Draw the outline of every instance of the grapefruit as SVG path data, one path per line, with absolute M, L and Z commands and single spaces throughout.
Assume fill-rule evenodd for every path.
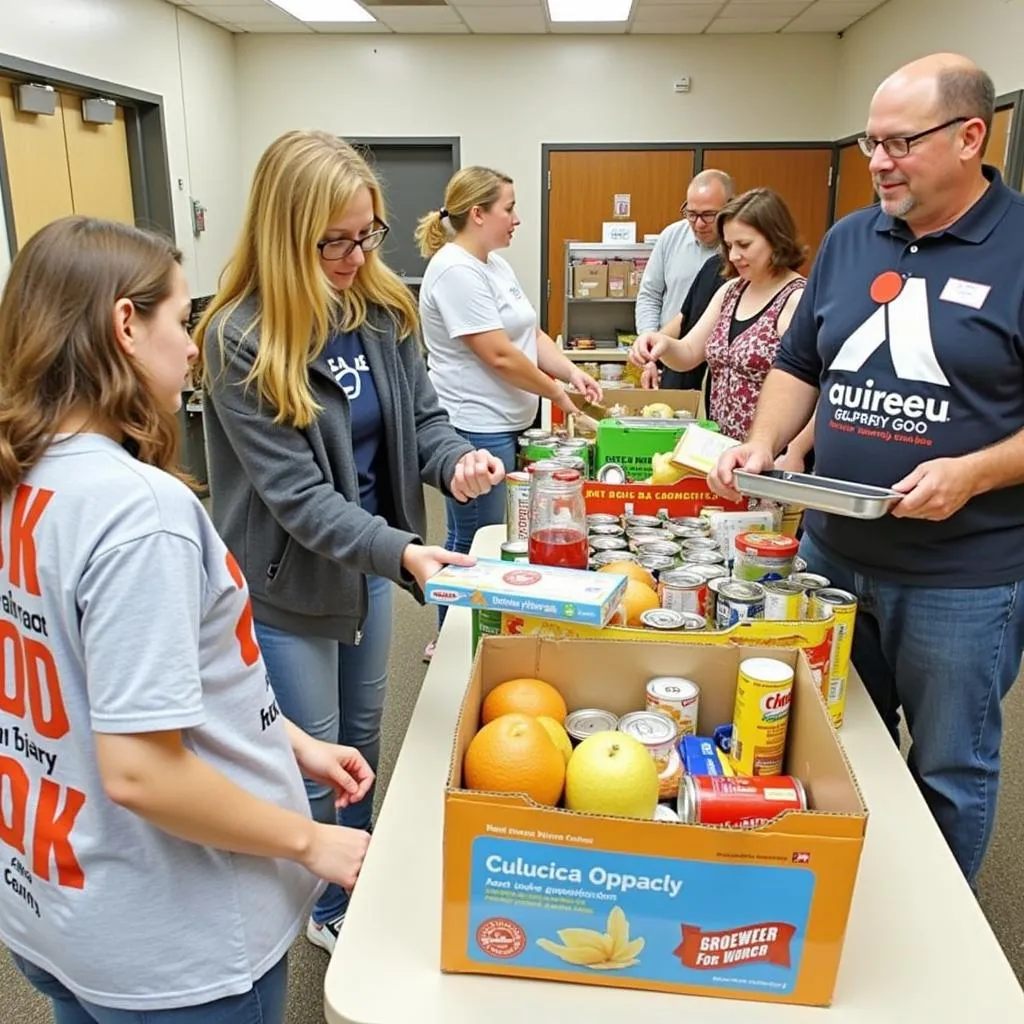
M 622 614 L 628 626 L 635 627 L 642 627 L 641 615 L 647 610 L 660 607 L 660 602 L 657 592 L 650 587 L 633 579 L 629 579 L 621 604 Z
M 507 714 L 496 718 L 481 728 L 471 741 L 465 755 L 463 767 L 464 783 L 468 789 L 508 793 L 525 793 L 540 805 L 555 806 L 562 794 L 566 768 L 564 757 L 538 720 L 525 714 Z
M 556 688 L 541 680 L 533 678 L 516 678 L 502 683 L 493 689 L 483 701 L 481 712 L 481 723 L 487 724 L 501 715 L 519 713 L 534 717 L 547 716 L 559 723 L 563 723 L 568 712 L 564 699 Z
M 596 733 L 586 738 L 575 749 L 566 770 L 565 787 L 565 806 L 569 809 L 588 813 L 644 819 L 652 819 L 658 802 L 659 784 L 657 768 L 649 751 L 638 740 L 626 734 L 611 730 Z
M 653 575 L 647 570 L 635 562 L 625 561 L 619 561 L 602 566 L 596 571 L 620 575 L 624 575 L 633 580 L 644 585 L 653 590 L 656 585 Z
M 567 732 L 561 723 L 547 716 L 540 716 L 536 719 L 546 730 L 552 741 L 562 754 L 567 764 L 573 752 L 572 744 Z

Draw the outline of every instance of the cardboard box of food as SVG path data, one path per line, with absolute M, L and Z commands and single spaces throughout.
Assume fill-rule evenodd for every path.
M 832 999 L 867 822 L 867 811 L 851 769 L 817 692 L 805 656 L 794 650 L 776 649 L 771 656 L 796 667 L 784 767 L 803 781 L 810 810 L 789 811 L 759 827 L 744 829 L 611 817 L 540 806 L 526 796 L 463 789 L 462 760 L 478 726 L 482 699 L 498 684 L 514 677 L 538 677 L 560 689 L 569 709 L 598 706 L 619 715 L 644 707 L 646 682 L 657 675 L 685 675 L 701 687 L 698 731 L 704 734 L 731 718 L 739 663 L 762 650 L 717 645 L 489 638 L 481 644 L 461 705 L 445 794 L 441 968 L 448 972 L 499 975 L 737 999 L 826 1006 Z
M 648 262 L 647 258 L 633 259 L 627 289 L 627 297 L 634 298 L 638 295 L 640 283 Z
M 608 298 L 628 298 L 629 277 L 633 269 L 632 261 L 616 260 L 609 260 L 607 265 L 608 269 Z
M 606 298 L 608 294 L 608 268 L 606 264 L 580 264 L 573 267 L 573 297 L 578 298 L 587 298 L 591 299 Z
M 512 611 L 548 619 L 558 619 L 600 626 L 608 622 L 618 607 L 626 586 L 626 576 L 480 558 L 471 566 L 448 565 L 428 580 L 425 589 L 425 599 L 428 603 L 494 611 Z
M 575 406 L 594 418 L 633 417 L 640 416 L 644 409 L 654 405 L 666 405 L 674 411 L 686 413 L 697 418 L 703 396 L 700 391 L 667 389 L 655 390 L 645 390 L 638 388 L 620 388 L 606 387 L 600 404 L 604 411 L 600 412 L 590 407 L 582 394 L 572 391 L 567 392 Z
M 664 518 L 698 516 L 706 509 L 726 511 L 746 511 L 750 506 L 753 499 L 741 498 L 737 503 L 722 498 L 710 490 L 705 477 L 696 475 L 685 477 L 672 485 L 662 485 L 628 482 L 621 484 L 608 484 L 597 481 L 585 481 L 584 494 L 588 514 L 605 513 L 616 515 L 656 515 Z

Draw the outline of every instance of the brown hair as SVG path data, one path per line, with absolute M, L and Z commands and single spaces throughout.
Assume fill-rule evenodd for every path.
M 118 299 L 129 298 L 141 318 L 149 318 L 170 293 L 172 268 L 183 256 L 167 239 L 121 224 L 78 216 L 57 220 L 38 231 L 15 256 L 0 303 L 0 497 L 7 497 L 43 455 L 71 410 L 82 409 L 120 429 L 140 460 L 188 480 L 175 469 L 179 434 L 176 416 L 160 407 L 140 369 L 115 340 L 113 310 Z
M 719 213 L 716 221 L 723 264 L 722 274 L 726 279 L 735 276 L 737 272 L 728 257 L 728 248 L 724 239 L 724 229 L 729 220 L 738 220 L 756 230 L 764 236 L 772 249 L 771 265 L 774 270 L 799 270 L 806 258 L 809 250 L 799 239 L 795 222 L 787 205 L 778 193 L 768 188 L 756 188 L 743 193 L 728 202 Z
M 459 170 L 450 180 L 445 191 L 444 204 L 440 210 L 431 211 L 421 218 L 415 232 L 415 239 L 424 258 L 429 259 L 449 241 L 449 236 L 444 224 L 446 218 L 456 234 L 465 229 L 471 211 L 475 206 L 487 210 L 499 200 L 503 184 L 513 184 L 513 179 L 504 173 L 487 167 L 473 166 Z

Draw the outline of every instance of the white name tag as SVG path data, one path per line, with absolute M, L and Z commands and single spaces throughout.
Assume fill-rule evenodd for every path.
M 979 309 L 983 306 L 991 289 L 990 286 L 955 278 L 949 278 L 940 296 L 941 300 Z

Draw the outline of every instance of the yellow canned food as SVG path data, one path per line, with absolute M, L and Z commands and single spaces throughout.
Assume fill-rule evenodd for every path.
M 837 588 L 828 587 L 811 591 L 808 595 L 809 614 L 812 619 L 827 618 L 829 614 L 834 616 L 834 626 L 827 685 L 823 689 L 830 715 L 836 729 L 840 728 L 843 722 L 857 607 L 857 597 L 850 592 Z
M 740 663 L 734 709 L 733 728 L 728 757 L 738 776 L 766 776 L 782 774 L 794 672 L 790 666 L 776 659 L 759 657 L 746 659 Z

